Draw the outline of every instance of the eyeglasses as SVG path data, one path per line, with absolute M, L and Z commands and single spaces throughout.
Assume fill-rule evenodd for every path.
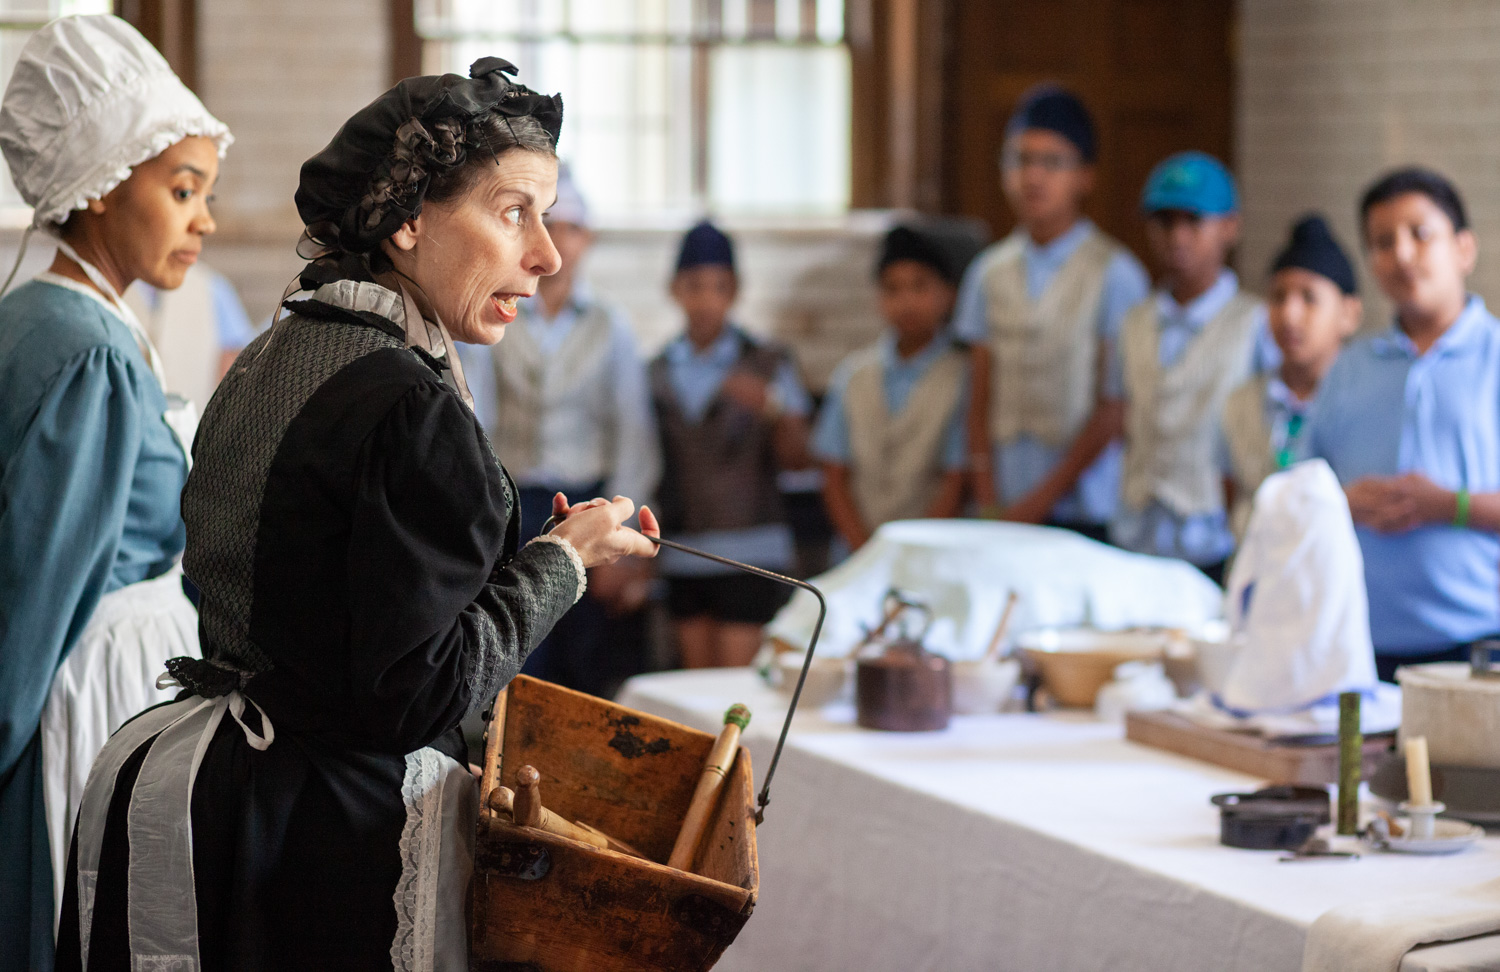
M 1012 149 L 1006 149 L 1001 156 L 1001 167 L 1005 170 L 1023 170 L 1030 167 L 1035 167 L 1046 173 L 1058 173 L 1072 170 L 1081 167 L 1081 160 L 1074 154 L 1051 152 L 1029 152 Z

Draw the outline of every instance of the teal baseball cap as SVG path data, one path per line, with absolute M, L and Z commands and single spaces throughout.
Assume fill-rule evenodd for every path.
M 1238 195 L 1233 177 L 1219 160 L 1203 152 L 1188 151 L 1172 155 L 1157 165 L 1148 176 L 1141 200 L 1142 209 L 1148 214 L 1168 210 L 1181 210 L 1204 216 L 1225 216 L 1239 211 Z

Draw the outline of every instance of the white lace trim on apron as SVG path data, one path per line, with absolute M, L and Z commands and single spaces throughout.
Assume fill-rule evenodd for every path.
M 389 952 L 395 972 L 463 972 L 468 968 L 464 900 L 472 868 L 472 841 L 477 822 L 477 787 L 469 769 L 431 747 L 408 754 L 401 794 L 407 815 L 400 842 L 402 873 L 393 895 L 398 927 Z

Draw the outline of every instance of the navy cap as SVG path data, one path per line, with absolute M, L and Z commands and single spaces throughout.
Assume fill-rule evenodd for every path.
M 1357 294 L 1357 283 L 1352 264 L 1320 214 L 1307 214 L 1294 225 L 1288 244 L 1274 260 L 1271 270 L 1273 274 L 1286 268 L 1298 268 L 1321 275 L 1336 284 L 1345 295 Z
M 704 265 L 723 266 L 735 271 L 734 247 L 730 238 L 710 222 L 705 220 L 692 227 L 683 237 L 676 265 L 677 272 Z
M 1149 175 L 1142 196 L 1142 208 L 1147 214 L 1169 210 L 1179 210 L 1212 217 L 1225 216 L 1238 212 L 1239 204 L 1234 178 L 1220 161 L 1203 152 L 1189 151 L 1175 154 L 1158 164 Z
M 1028 90 L 1007 123 L 1006 137 L 1011 138 L 1026 130 L 1039 129 L 1054 132 L 1071 142 L 1078 150 L 1085 163 L 1093 163 L 1096 158 L 1096 137 L 1092 117 L 1082 101 L 1073 92 L 1054 84 L 1042 84 Z
M 927 265 L 953 286 L 958 286 L 969 264 L 984 244 L 984 240 L 967 221 L 940 218 L 918 225 L 908 224 L 897 226 L 888 232 L 883 241 L 876 268 L 877 275 L 897 261 L 908 260 Z

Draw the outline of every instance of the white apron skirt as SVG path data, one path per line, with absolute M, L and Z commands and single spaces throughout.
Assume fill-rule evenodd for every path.
M 169 657 L 200 655 L 197 613 L 182 591 L 180 567 L 159 577 L 122 588 L 102 596 L 88 624 L 55 675 L 41 721 L 43 790 L 54 877 L 54 919 L 60 908 L 65 870 L 73 826 L 93 761 L 110 736 L 127 720 L 149 707 L 173 699 L 176 689 L 156 689 L 156 680 Z

